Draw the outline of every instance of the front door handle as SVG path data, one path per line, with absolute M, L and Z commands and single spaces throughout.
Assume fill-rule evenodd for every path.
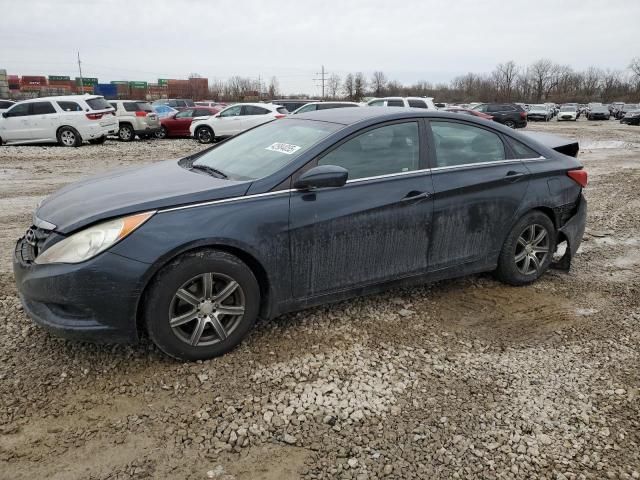
M 508 171 L 505 177 L 508 182 L 513 183 L 519 180 L 526 175 L 524 172 L 516 171 Z
M 411 191 L 400 201 L 405 202 L 417 202 L 428 198 L 432 195 L 428 192 Z

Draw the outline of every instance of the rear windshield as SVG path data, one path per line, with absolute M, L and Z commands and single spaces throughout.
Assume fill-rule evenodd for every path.
M 87 99 L 86 102 L 92 110 L 101 110 L 114 108 L 102 97 L 100 97 L 98 98 Z
M 228 140 L 204 154 L 195 161 L 193 165 L 204 165 L 220 171 L 233 180 L 252 180 L 269 176 L 294 160 L 316 143 L 342 127 L 341 125 L 321 122 L 287 119 L 275 120 Z
M 136 102 L 136 104 L 138 108 L 139 111 L 151 112 L 154 110 L 153 109 L 150 103 L 146 102 Z

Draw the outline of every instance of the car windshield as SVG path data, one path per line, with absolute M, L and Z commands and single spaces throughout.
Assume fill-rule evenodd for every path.
M 98 98 L 87 99 L 86 102 L 92 110 L 101 110 L 114 108 L 102 97 L 98 97 Z
M 572 106 L 564 106 L 559 109 L 563 112 L 572 112 L 576 111 L 576 108 Z
M 341 125 L 323 122 L 285 119 L 270 122 L 224 142 L 198 158 L 193 165 L 202 165 L 219 171 L 231 179 L 238 180 L 253 180 L 269 176 L 294 160 L 316 143 L 342 127 Z
M 627 104 L 624 108 L 625 111 L 629 111 L 636 110 L 638 109 L 638 105 L 634 104 Z
M 607 112 L 609 111 L 607 107 L 601 106 L 594 106 L 593 108 L 592 106 L 592 111 L 595 112 Z
M 532 109 L 539 110 L 546 110 L 546 106 L 544 105 L 534 105 L 530 108 Z

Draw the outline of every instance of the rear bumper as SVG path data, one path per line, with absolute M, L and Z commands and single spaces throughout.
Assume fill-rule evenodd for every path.
M 581 244 L 583 238 L 586 225 L 587 207 L 587 202 L 583 194 L 580 194 L 577 211 L 563 226 L 558 229 L 558 241 L 567 240 L 567 248 L 563 257 L 552 265 L 555 268 L 563 270 L 569 270 L 571 262 Z
M 24 309 L 27 314 L 35 323 L 57 335 L 67 338 L 102 343 L 131 343 L 139 340 L 136 321 L 138 302 L 143 289 L 143 279 L 149 265 L 108 252 L 104 252 L 93 259 L 79 264 L 61 264 L 41 265 L 23 262 L 20 252 L 23 238 L 16 245 L 13 261 L 14 275 Z

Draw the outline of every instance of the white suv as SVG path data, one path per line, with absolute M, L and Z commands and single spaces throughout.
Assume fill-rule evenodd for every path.
M 137 134 L 141 138 L 152 138 L 160 129 L 160 121 L 158 116 L 154 111 L 151 104 L 145 101 L 139 100 L 112 100 L 108 102 L 115 109 L 115 113 L 119 123 L 118 134 L 119 139 L 123 141 L 132 141 Z
M 190 128 L 190 134 L 201 143 L 210 143 L 219 138 L 229 137 L 264 123 L 277 119 L 285 117 L 288 112 L 285 107 L 278 105 L 263 103 L 245 103 L 231 106 L 210 117 L 197 117 L 193 119 Z
M 101 96 L 88 95 L 80 96 L 71 96 L 46 97 L 20 101 L 3 113 L 0 119 L 0 143 L 19 144 L 58 142 L 61 146 L 80 146 L 84 140 L 93 143 L 103 143 L 108 135 L 117 133 L 118 123 L 112 108 Z
M 373 99 L 367 102 L 367 106 L 387 106 L 420 108 L 424 109 L 437 110 L 432 97 L 387 97 L 383 98 L 379 98 Z

